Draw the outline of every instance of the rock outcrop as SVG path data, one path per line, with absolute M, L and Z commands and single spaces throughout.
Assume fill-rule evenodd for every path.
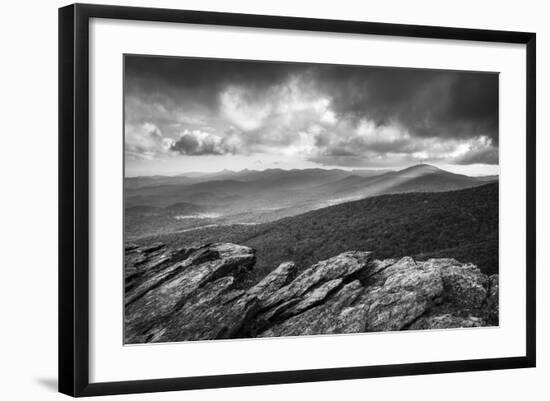
M 285 336 L 400 330 L 436 329 L 498 325 L 498 275 L 487 277 L 473 265 L 460 263 L 453 259 L 431 259 L 427 261 L 416 261 L 409 257 L 399 259 L 375 260 L 371 252 L 350 251 L 317 263 L 298 274 L 298 267 L 292 262 L 284 262 L 251 288 L 242 287 L 255 264 L 255 251 L 249 247 L 227 243 L 208 244 L 198 248 L 171 249 L 160 242 L 146 246 L 126 244 L 125 293 L 125 343 L 165 342 L 230 338 Z

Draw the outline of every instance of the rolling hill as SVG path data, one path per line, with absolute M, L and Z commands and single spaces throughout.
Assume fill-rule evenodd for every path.
M 224 217 L 224 222 L 240 223 L 259 223 L 268 222 L 336 204 L 384 194 L 414 192 L 439 192 L 474 187 L 492 181 L 490 177 L 471 177 L 452 173 L 429 165 L 424 164 L 397 171 L 379 170 L 365 170 L 313 169 L 293 170 L 271 169 L 261 171 L 245 170 L 238 172 L 226 171 L 204 174 L 192 173 L 188 176 L 162 177 L 134 177 L 125 179 L 125 208 L 145 207 L 164 208 L 180 203 L 199 205 L 204 212 Z
M 498 273 L 498 182 L 462 190 L 430 193 L 406 193 L 377 196 L 336 205 L 267 223 L 252 225 L 222 225 L 142 239 L 141 244 L 160 240 L 178 246 L 189 246 L 221 241 L 247 245 L 257 250 L 257 270 L 258 278 L 275 268 L 278 264 L 287 260 L 294 260 L 301 268 L 336 254 L 350 250 L 376 250 L 377 258 L 388 258 L 412 255 L 421 260 L 433 257 L 452 257 L 464 263 L 473 262 L 486 274 Z
M 488 182 L 489 180 L 452 173 L 427 164 L 421 164 L 401 170 L 388 172 L 380 175 L 363 177 L 356 175 L 349 176 L 341 180 L 319 188 L 319 192 L 324 193 L 333 193 L 351 199 L 358 199 L 370 196 L 393 193 L 416 192 L 433 192 L 446 191 L 467 188 L 481 185 Z

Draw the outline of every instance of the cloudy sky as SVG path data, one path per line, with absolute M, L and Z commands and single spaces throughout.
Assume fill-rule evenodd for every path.
M 450 170 L 473 175 L 498 173 L 498 74 L 353 66 L 182 58 L 125 56 L 125 147 L 126 175 L 179 174 L 191 171 L 205 171 L 277 168 L 402 168 L 421 163 L 431 163 Z

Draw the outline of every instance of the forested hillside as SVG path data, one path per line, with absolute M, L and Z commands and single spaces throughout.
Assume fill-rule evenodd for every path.
M 255 270 L 261 278 L 283 261 L 294 260 L 301 269 L 315 262 L 349 250 L 376 250 L 376 258 L 389 258 L 410 255 L 420 260 L 435 257 L 452 257 L 464 263 L 470 262 L 475 264 L 486 274 L 498 273 L 498 182 L 478 187 L 456 191 L 432 193 L 411 193 L 379 196 L 332 206 L 269 223 L 254 225 L 237 225 L 213 227 L 154 237 L 139 242 L 152 242 L 158 240 L 180 245 L 196 245 L 220 241 L 227 241 L 253 247 L 257 252 L 257 266 Z

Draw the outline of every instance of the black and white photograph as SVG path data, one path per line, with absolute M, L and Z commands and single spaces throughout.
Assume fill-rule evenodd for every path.
M 489 72 L 182 57 L 125 54 L 124 59 L 124 344 L 133 344 L 400 331 L 407 330 L 477 329 L 499 325 L 499 73 Z

